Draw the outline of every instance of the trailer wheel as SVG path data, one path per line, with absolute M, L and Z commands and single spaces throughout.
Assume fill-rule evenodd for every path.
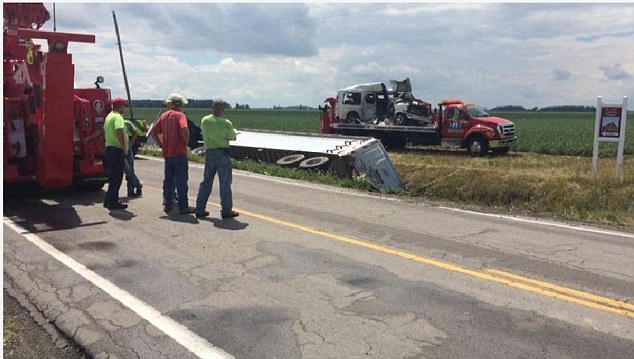
M 396 125 L 403 126 L 405 126 L 407 123 L 407 117 L 406 115 L 402 113 L 397 113 L 399 114 L 396 114 L 394 121 Z
M 305 156 L 304 154 L 293 154 L 281 158 L 276 161 L 277 165 L 279 165 L 283 167 L 297 167 L 300 163 L 300 162 L 304 160 Z
M 327 169 L 329 165 L 329 157 L 319 156 L 303 160 L 299 165 L 300 168 L 308 170 L 319 170 L 323 171 L 327 170 Z
M 205 153 L 205 147 L 203 146 L 199 146 L 201 147 L 197 147 L 191 150 L 191 154 L 192 153 L 195 155 L 199 155 L 203 156 Z
M 353 111 L 351 112 L 349 112 L 346 116 L 346 121 L 349 123 L 356 123 L 360 122 L 360 118 L 358 113 Z
M 473 157 L 477 157 L 484 156 L 488 151 L 488 142 L 483 137 L 479 136 L 473 136 L 468 139 L 466 147 L 469 154 Z

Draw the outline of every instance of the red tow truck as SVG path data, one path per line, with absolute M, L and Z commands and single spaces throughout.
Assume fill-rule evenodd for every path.
M 491 116 L 476 105 L 467 104 L 458 99 L 444 100 L 439 103 L 437 108 L 430 114 L 428 123 L 421 125 L 396 125 L 407 121 L 398 121 L 388 118 L 367 122 L 351 121 L 345 118 L 341 120 L 337 115 L 336 107 L 340 99 L 331 97 L 326 99 L 321 107 L 321 133 L 327 133 L 378 138 L 387 148 L 402 148 L 409 144 L 416 146 L 431 146 L 440 145 L 444 147 L 461 148 L 466 148 L 470 155 L 476 157 L 486 155 L 490 149 L 495 154 L 506 154 L 517 139 L 515 132 L 515 125 L 510 120 Z M 398 110 L 394 117 L 399 118 Z
M 101 76 L 97 77 L 96 88 L 74 89 L 75 68 L 68 47 L 70 42 L 95 43 L 95 35 L 43 31 L 39 29 L 51 17 L 42 3 L 3 3 L 4 30 L 3 35 L 3 175 L 4 186 L 20 182 L 34 182 L 45 188 L 58 188 L 74 186 L 99 189 L 108 181 L 103 165 L 104 149 L 103 136 L 90 136 L 100 131 L 106 116 L 111 110 L 111 91 L 98 85 L 104 81 Z M 33 39 L 43 39 L 48 41 L 48 51 L 43 53 Z

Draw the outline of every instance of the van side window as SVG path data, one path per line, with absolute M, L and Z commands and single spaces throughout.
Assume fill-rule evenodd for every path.
M 347 92 L 346 91 L 343 95 L 343 99 L 342 103 L 344 104 L 351 105 L 360 105 L 361 101 L 361 93 Z
M 376 94 L 374 93 L 367 93 L 365 96 L 366 103 L 372 104 L 376 102 Z

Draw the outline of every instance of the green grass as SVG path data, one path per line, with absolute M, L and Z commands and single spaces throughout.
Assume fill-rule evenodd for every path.
M 518 138 L 514 151 L 523 152 L 530 152 L 555 155 L 580 156 L 592 156 L 593 146 L 595 113 L 556 113 L 534 112 L 498 112 L 491 114 L 509 119 L 516 124 L 516 131 Z M 255 110 L 227 110 L 225 116 L 232 121 L 236 128 L 311 133 L 319 133 L 320 123 L 319 111 L 314 110 L 310 111 L 280 110 Z M 627 127 L 624 154 L 634 154 L 634 123 Z M 617 147 L 616 143 L 601 142 L 600 147 L 600 153 L 601 157 L 615 156 L 617 152 Z M 159 109 L 143 109 L 135 109 L 135 115 L 152 123 Z M 208 109 L 185 109 L 189 118 L 199 118 L 210 113 Z
M 17 338 L 17 324 L 14 318 L 8 318 L 5 316 L 3 320 L 3 344 L 7 344 L 15 342 Z
M 277 131 L 313 133 L 319 133 L 320 125 L 319 111 L 282 110 L 267 110 L 265 109 L 239 110 L 230 109 L 225 112 L 225 117 L 229 119 L 234 125 L 234 127 L 242 129 L 255 129 Z M 154 121 L 158 113 L 158 109 L 134 109 L 135 117 L 142 118 L 146 120 L 150 125 Z M 210 114 L 210 110 L 202 109 L 192 109 L 186 108 L 185 111 L 189 119 L 202 117 Z
M 553 218 L 634 227 L 634 156 L 626 156 L 622 180 L 615 179 L 615 159 L 600 159 L 597 180 L 592 179 L 592 159 L 587 157 L 557 156 L 528 153 L 514 153 L 501 157 L 486 157 L 474 159 L 461 152 L 422 150 L 391 151 L 390 158 L 395 165 L 407 189 L 405 195 L 415 198 L 424 198 L 428 200 L 450 202 L 468 206 L 484 207 L 498 212 L 538 215 Z
M 621 180 L 614 179 L 616 144 L 602 142 L 598 180 L 592 179 L 592 152 L 594 129 L 594 113 L 525 113 L 495 113 L 516 123 L 518 139 L 517 148 L 506 156 L 469 157 L 464 150 L 445 150 L 435 147 L 423 147 L 390 152 L 390 156 L 407 189 L 397 194 L 415 199 L 452 203 L 506 213 L 528 214 L 560 219 L 612 225 L 622 225 L 634 230 L 634 142 L 634 124 L 627 128 L 623 176 Z M 229 110 L 225 115 L 239 128 L 244 128 L 314 133 L 319 133 L 319 113 L 314 111 L 252 110 Z M 248 161 L 235 161 L 235 168 L 270 175 L 371 191 L 371 186 L 362 180 L 340 179 L 327 174 L 315 174 Z M 203 110 L 187 109 L 188 116 L 201 116 L 209 112 Z M 192 155 L 191 160 L 202 163 L 202 158 Z
M 518 139 L 514 151 L 529 152 L 557 155 L 580 156 L 592 156 L 593 150 L 595 113 L 555 113 L 533 112 L 500 112 L 491 114 L 506 118 L 515 123 Z M 626 127 L 626 138 L 624 154 L 634 154 L 634 124 Z M 600 156 L 616 156 L 617 150 L 617 143 L 600 142 Z

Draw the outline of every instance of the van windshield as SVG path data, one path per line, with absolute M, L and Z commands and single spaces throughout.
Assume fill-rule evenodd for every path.
M 486 112 L 480 108 L 476 106 L 471 106 L 467 107 L 467 109 L 468 113 L 473 117 L 490 117 L 490 115 Z

